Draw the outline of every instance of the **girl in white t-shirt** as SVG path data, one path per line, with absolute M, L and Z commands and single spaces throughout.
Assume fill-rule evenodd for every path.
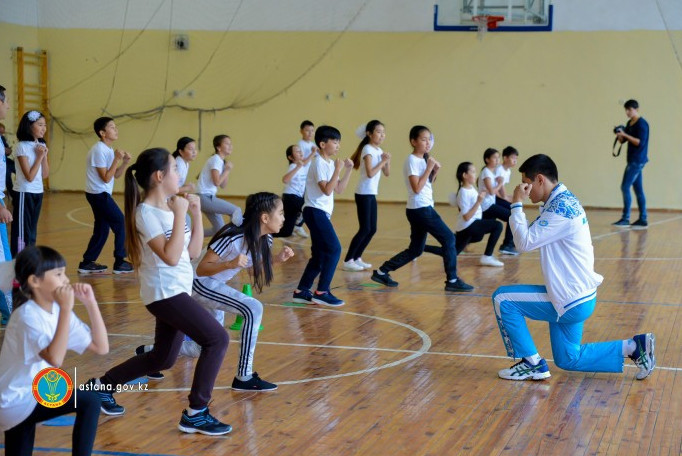
M 43 370 L 61 367 L 68 349 L 81 354 L 87 349 L 101 355 L 108 353 L 109 348 L 106 330 L 91 285 L 82 283 L 69 284 L 69 280 L 65 272 L 65 260 L 59 253 L 49 247 L 39 246 L 29 246 L 19 253 L 16 259 L 15 269 L 18 288 L 14 290 L 14 309 L 6 329 L 0 357 L 0 430 L 4 431 L 4 443 L 6 455 L 32 455 L 36 424 L 65 414 L 76 413 L 73 431 L 73 455 L 91 455 L 97 429 L 100 404 L 97 394 L 78 388 L 69 395 L 62 372 Z M 54 400 L 40 396 L 46 404 L 38 404 L 32 392 L 32 384 L 37 383 L 40 392 L 41 384 L 47 384 L 47 374 L 51 377 L 56 375 L 58 379 L 56 392 L 62 394 Z M 91 329 L 77 317 L 73 310 L 74 298 L 83 303 L 90 319 Z M 66 400 L 61 406 L 57 402 Z
M 510 255 L 519 255 L 514 245 L 513 237 L 509 223 L 511 212 L 509 205 L 504 206 L 496 203 L 496 198 L 500 193 L 500 189 L 504 187 L 503 177 L 496 177 L 496 168 L 499 162 L 500 154 L 496 149 L 489 148 L 484 151 L 483 157 L 485 165 L 482 170 L 478 182 L 478 191 L 487 193 L 481 204 L 482 214 L 483 219 L 497 219 L 507 222 L 504 239 L 500 248 L 500 253 Z
M 218 188 L 224 188 L 228 181 L 233 166 L 232 162 L 226 160 L 232 153 L 232 142 L 230 137 L 226 135 L 218 135 L 213 138 L 213 144 L 215 152 L 207 161 L 200 174 L 197 189 L 201 204 L 201 208 L 213 227 L 204 231 L 205 236 L 211 236 L 224 226 L 223 214 L 230 215 L 232 223 L 238 226 L 242 224 L 242 210 L 237 206 L 217 197 Z
M 243 269 L 248 269 L 256 289 L 261 293 L 263 286 L 269 285 L 273 275 L 272 264 L 283 263 L 294 255 L 293 249 L 285 246 L 277 256 L 273 257 L 271 253 L 273 239 L 272 235 L 281 229 L 284 219 L 283 203 L 279 196 L 268 192 L 262 192 L 247 196 L 245 206 L 244 221 L 242 225 L 227 224 L 211 239 L 206 252 L 197 266 L 193 287 L 193 297 L 220 321 L 224 321 L 224 311 L 243 316 L 244 321 L 242 330 L 237 374 L 232 382 L 232 389 L 239 391 L 269 391 L 277 389 L 277 385 L 261 379 L 253 369 L 253 360 L 260 326 L 263 314 L 263 305 L 258 300 L 239 291 L 226 284 Z M 201 350 L 195 341 L 184 341 L 181 353 L 190 356 L 198 356 Z
M 189 137 L 181 137 L 177 142 L 175 151 L 173 153 L 173 157 L 175 158 L 179 177 L 179 194 L 190 193 L 195 193 L 197 186 L 192 182 L 187 182 L 187 176 L 191 162 L 196 158 L 198 152 L 195 140 Z
M 29 111 L 22 116 L 18 127 L 16 136 L 19 141 L 15 146 L 17 179 L 16 190 L 18 194 L 18 202 L 14 203 L 11 239 L 11 251 L 13 257 L 26 246 L 35 245 L 37 236 L 37 227 L 43 199 L 43 180 L 49 176 L 49 166 L 47 158 L 48 149 L 43 138 L 47 130 L 46 118 L 38 111 Z
M 274 237 L 288 237 L 295 233 L 307 239 L 308 235 L 303 227 L 302 210 L 304 202 L 304 195 L 307 175 L 309 167 L 309 162 L 306 163 L 303 158 L 303 153 L 300 147 L 296 145 L 290 145 L 286 150 L 286 157 L 289 164 L 287 172 L 282 178 L 282 182 L 285 184 L 282 197 L 285 220 L 282 229 L 277 233 L 273 234 Z
M 479 193 L 476 188 L 476 170 L 472 162 L 463 162 L 458 165 L 456 175 L 459 185 L 455 203 L 459 210 L 455 232 L 456 242 L 456 248 L 458 255 L 470 243 L 480 242 L 487 233 L 489 236 L 484 255 L 480 259 L 480 264 L 487 266 L 503 266 L 503 263 L 493 256 L 495 246 L 501 234 L 503 227 L 498 220 L 482 219 L 481 203 L 486 196 L 485 190 Z M 443 255 L 440 247 L 426 245 L 425 251 L 439 255 Z
M 385 126 L 378 120 L 372 120 L 365 126 L 365 135 L 351 157 L 353 161 L 355 170 L 361 168 L 360 176 L 355 193 L 355 197 L 359 227 L 358 231 L 351 241 L 343 266 L 344 271 L 358 271 L 369 269 L 373 266 L 365 262 L 360 258 L 377 230 L 377 205 L 376 196 L 378 192 L 379 180 L 382 173 L 388 177 L 390 172 L 390 154 L 383 151 L 380 147 L 385 138 Z
M 422 254 L 425 246 L 427 235 L 431 234 L 442 246 L 443 259 L 446 276 L 445 291 L 469 291 L 474 288 L 457 276 L 457 254 L 455 246 L 455 236 L 443 221 L 435 209 L 432 194 L 432 183 L 436 178 L 441 166 L 429 153 L 431 149 L 433 137 L 430 130 L 426 126 L 416 125 L 410 131 L 409 137 L 413 151 L 408 157 L 403 168 L 403 172 L 408 193 L 406 214 L 410 227 L 410 243 L 408 248 L 394 256 L 373 272 L 371 280 L 390 287 L 396 287 L 400 284 L 391 278 L 389 272 L 394 271 L 407 264 Z
M 116 403 L 112 393 L 126 383 L 147 374 L 170 368 L 176 361 L 185 333 L 202 347 L 189 396 L 189 407 L 182 412 L 179 428 L 182 432 L 221 435 L 231 431 L 231 426 L 222 423 L 209 414 L 208 407 L 216 377 L 221 366 L 228 343 L 228 337 L 223 327 L 191 297 L 193 274 L 190 258 L 198 257 L 202 249 L 203 231 L 199 200 L 196 195 L 178 196 L 179 180 L 175 160 L 166 149 L 152 148 L 141 153 L 134 164 L 128 168 L 125 177 L 125 200 L 126 244 L 129 257 L 139 274 L 140 294 L 143 303 L 156 320 L 154 347 L 152 351 L 140 354 L 107 371 L 100 379 L 90 379 L 89 385 L 98 392 L 102 401 L 102 411 L 108 415 L 122 415 L 126 410 Z M 192 229 L 187 226 L 185 218 L 188 208 L 192 218 Z M 144 190 L 142 202 L 138 186 Z

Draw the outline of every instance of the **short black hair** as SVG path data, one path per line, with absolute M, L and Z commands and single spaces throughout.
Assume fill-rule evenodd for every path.
M 6 88 L 4 86 L 0 85 L 0 101 L 4 102 L 5 100 L 5 92 Z
M 100 132 L 105 130 L 108 123 L 112 121 L 114 121 L 114 119 L 109 117 L 100 117 L 94 121 L 93 127 L 96 134 L 98 138 L 101 138 L 100 133 Z
M 301 130 L 308 126 L 310 126 L 314 127 L 314 123 L 309 120 L 305 120 L 300 124 L 300 128 Z
M 319 147 L 322 142 L 326 142 L 330 140 L 341 140 L 341 135 L 340 131 L 336 128 L 332 126 L 322 125 L 316 129 L 315 134 L 315 144 Z
M 550 157 L 544 154 L 537 154 L 528 158 L 519 168 L 519 172 L 523 173 L 529 180 L 534 180 L 537 175 L 541 174 L 553 182 L 558 182 L 558 170 L 556 165 Z
M 512 146 L 508 146 L 503 149 L 502 154 L 503 157 L 507 157 L 513 155 L 519 155 L 518 150 Z
M 624 108 L 627 109 L 633 108 L 634 109 L 639 109 L 639 105 L 637 101 L 633 99 L 628 99 L 624 104 Z

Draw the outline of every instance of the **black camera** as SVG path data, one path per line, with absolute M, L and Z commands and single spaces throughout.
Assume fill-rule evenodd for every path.
M 625 126 L 623 125 L 619 125 L 614 127 L 613 132 L 615 134 L 622 132 L 625 130 Z

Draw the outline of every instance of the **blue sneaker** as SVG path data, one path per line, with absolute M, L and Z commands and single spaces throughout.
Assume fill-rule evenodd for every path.
M 508 369 L 499 370 L 498 374 L 500 378 L 512 380 L 542 380 L 551 377 L 548 366 L 545 359 L 541 359 L 537 365 L 533 365 L 524 359 L 521 360 L 521 361 L 515 364 Z
M 232 428 L 229 424 L 222 423 L 210 414 L 208 408 L 205 408 L 204 410 L 192 416 L 188 415 L 186 410 L 183 410 L 181 418 L 178 427 L 179 430 L 186 433 L 199 433 L 212 436 L 223 435 L 231 432 Z
M 318 304 L 333 307 L 337 307 L 344 306 L 345 302 L 331 294 L 328 290 L 327 292 L 319 293 L 317 292 L 313 294 L 312 298 L 312 302 Z
M 304 289 L 300 291 L 297 291 L 299 292 L 294 291 L 292 301 L 297 303 L 310 304 L 313 302 L 312 299 L 312 293 L 310 290 Z
M 645 334 L 640 334 L 633 337 L 636 344 L 636 348 L 633 354 L 629 356 L 638 368 L 640 369 L 636 376 L 637 380 L 644 380 L 654 370 L 656 362 L 654 353 L 655 337 L 653 333 L 647 333 Z

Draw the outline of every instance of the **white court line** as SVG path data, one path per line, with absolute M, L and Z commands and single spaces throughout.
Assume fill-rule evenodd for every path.
M 83 206 L 73 209 L 66 214 L 66 217 L 71 221 L 77 224 L 78 224 L 92 228 L 94 225 L 77 220 L 73 215 L 76 212 L 86 208 L 86 206 Z

